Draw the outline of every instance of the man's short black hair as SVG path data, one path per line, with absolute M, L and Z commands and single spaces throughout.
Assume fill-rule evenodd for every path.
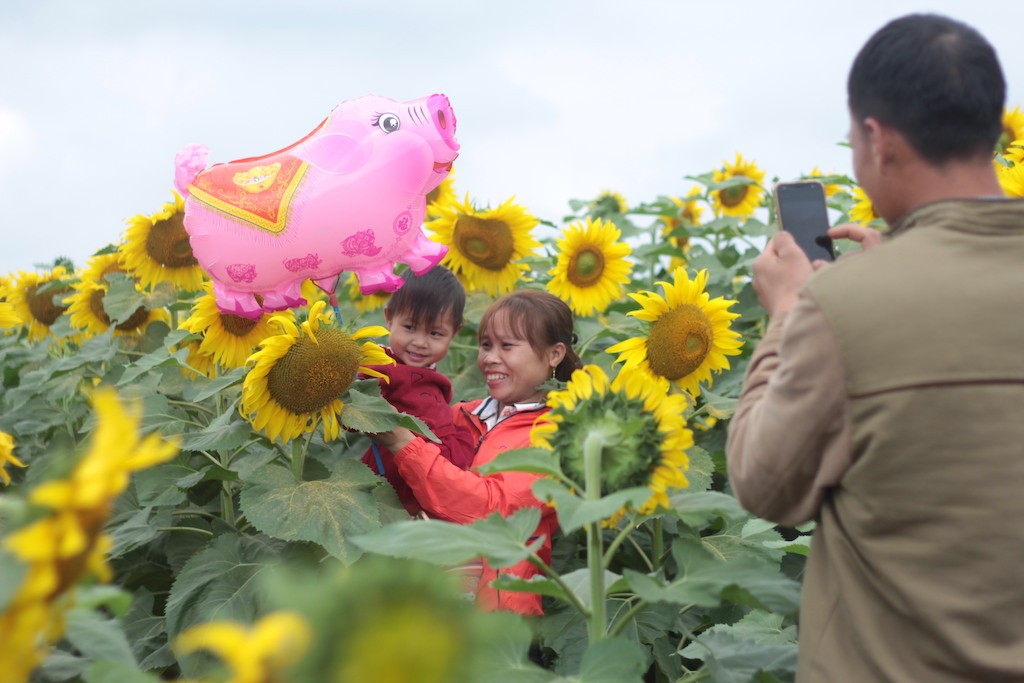
M 893 20 L 874 34 L 859 52 L 851 68 L 848 80 L 848 104 L 855 121 L 861 124 L 868 116 L 894 128 L 904 136 L 921 157 L 934 164 L 993 153 L 1002 130 L 1001 121 L 1005 98 L 1005 80 L 995 50 L 981 34 L 966 24 L 935 14 L 913 14 Z
M 458 329 L 462 324 L 466 295 L 462 285 L 451 271 L 441 266 L 436 266 L 419 277 L 411 271 L 403 273 L 404 284 L 391 297 L 386 305 L 386 309 L 390 315 L 409 315 L 415 324 L 433 325 L 449 315 L 454 328 Z

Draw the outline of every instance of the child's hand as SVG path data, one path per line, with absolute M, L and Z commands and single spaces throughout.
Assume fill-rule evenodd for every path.
M 396 453 L 413 441 L 416 437 L 414 433 L 403 427 L 397 427 L 392 430 L 375 434 L 366 434 L 369 438 L 379 445 L 387 449 L 392 453 Z

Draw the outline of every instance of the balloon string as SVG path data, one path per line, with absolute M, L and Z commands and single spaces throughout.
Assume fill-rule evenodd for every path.
M 339 307 L 339 303 L 338 298 L 336 293 L 333 292 L 329 294 L 329 302 L 333 309 L 336 315 L 335 320 L 338 327 L 342 327 L 342 318 Z
M 378 445 L 375 443 L 371 443 L 372 450 L 375 458 L 378 471 L 380 475 L 384 476 L 384 467 L 382 459 Z

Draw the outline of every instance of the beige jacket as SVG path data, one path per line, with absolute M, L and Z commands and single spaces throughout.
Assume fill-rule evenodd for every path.
M 818 519 L 804 581 L 798 679 L 802 683 L 1024 681 L 1024 200 L 944 201 L 918 208 L 893 229 L 893 237 L 880 247 L 816 273 L 789 314 L 772 322 L 751 361 L 727 445 L 730 482 L 737 497 L 751 512 L 786 525 Z

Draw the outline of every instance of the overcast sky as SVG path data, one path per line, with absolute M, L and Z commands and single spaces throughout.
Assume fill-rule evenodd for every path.
M 208 145 L 211 163 L 270 153 L 304 136 L 338 103 L 370 92 L 403 100 L 440 92 L 448 95 L 457 115 L 461 155 L 456 163 L 456 189 L 483 204 L 498 204 L 513 195 L 535 215 L 558 223 L 567 212 L 569 198 L 589 199 L 605 188 L 621 192 L 632 205 L 664 194 L 683 194 L 692 184 L 683 177 L 706 172 L 741 152 L 775 177 L 788 180 L 813 168 L 850 174 L 846 136 L 845 79 L 852 58 L 871 33 L 892 18 L 914 11 L 936 11 L 964 20 L 984 33 L 999 52 L 1009 86 L 1008 105 L 1024 105 L 1024 9 L 1010 0 L 941 1 L 861 0 L 855 3 L 631 0 L 539 0 L 455 2 L 312 0 L 131 0 L 4 0 L 0 5 L 0 228 L 0 274 L 67 255 L 79 266 L 97 249 L 120 238 L 128 217 L 156 212 L 171 196 L 174 154 L 188 142 Z

